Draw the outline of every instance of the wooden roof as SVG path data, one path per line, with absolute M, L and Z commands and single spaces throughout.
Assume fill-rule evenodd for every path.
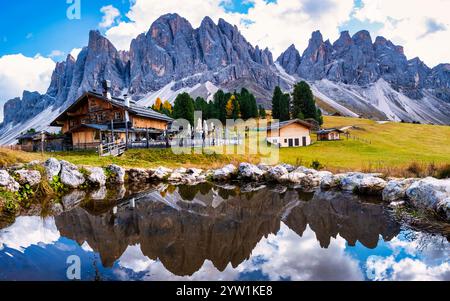
M 95 92 L 89 91 L 84 93 L 73 103 L 59 115 L 56 119 L 51 122 L 50 126 L 59 126 L 57 122 L 62 121 L 66 119 L 66 113 L 74 109 L 78 105 L 85 99 L 90 96 L 99 99 L 103 100 L 111 104 L 112 106 L 121 108 L 128 111 L 132 114 L 142 117 L 171 122 L 173 121 L 173 119 L 163 114 L 157 112 L 149 108 L 139 105 L 134 101 L 130 101 L 130 107 L 125 106 L 125 100 L 121 98 L 113 97 L 109 99 L 101 94 Z

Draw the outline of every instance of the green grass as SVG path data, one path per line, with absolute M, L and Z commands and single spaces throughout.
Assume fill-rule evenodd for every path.
M 327 141 L 315 142 L 310 147 L 302 148 L 280 149 L 281 162 L 294 163 L 301 162 L 306 165 L 316 159 L 331 170 L 368 170 L 373 171 L 377 170 L 384 171 L 405 169 L 414 162 L 425 165 L 432 164 L 445 165 L 450 163 L 450 126 L 418 125 L 414 124 L 392 123 L 381 124 L 370 120 L 339 117 L 325 117 L 324 127 L 328 128 L 335 127 L 355 126 L 357 129 L 349 129 L 350 134 L 362 140 L 347 139 L 343 136 L 341 141 Z M 363 141 L 371 141 L 369 143 Z
M 373 172 L 377 171 L 392 175 L 404 176 L 406 170 L 413 164 L 417 165 L 423 170 L 423 174 L 431 174 L 428 169 L 441 168 L 445 174 L 449 172 L 450 156 L 450 126 L 441 126 L 393 123 L 380 124 L 372 120 L 341 117 L 324 117 L 324 127 L 328 128 L 335 127 L 353 126 L 357 128 L 349 130 L 352 136 L 357 136 L 360 140 L 348 139 L 344 138 L 340 141 L 330 141 L 314 142 L 311 146 L 300 148 L 286 148 L 280 149 L 280 162 L 309 166 L 314 161 L 318 161 L 324 168 L 334 172 L 353 170 L 368 171 Z M 112 163 L 127 167 L 138 167 L 149 168 L 163 165 L 169 167 L 177 167 L 182 166 L 206 168 L 213 168 L 230 163 L 236 164 L 243 161 L 255 163 L 259 163 L 259 158 L 253 155 L 185 154 L 175 154 L 169 149 L 155 149 L 129 150 L 123 156 L 115 158 L 109 157 L 100 157 L 94 152 L 80 152 L 46 153 L 43 157 L 39 154 L 33 154 L 0 149 L 0 164 L 10 164 L 51 157 L 66 160 L 78 165 L 95 166 L 106 166 Z M 313 141 L 317 137 L 312 135 Z
M 202 154 L 174 154 L 171 149 L 133 149 L 128 151 L 120 157 L 100 157 L 94 152 L 70 152 L 46 154 L 49 156 L 69 161 L 77 165 L 96 166 L 106 166 L 110 164 L 116 164 L 125 167 L 132 167 L 149 168 L 161 166 L 172 167 L 196 167 L 209 168 L 221 166 L 230 163 L 237 163 L 245 161 L 256 162 L 256 157 L 241 155 Z

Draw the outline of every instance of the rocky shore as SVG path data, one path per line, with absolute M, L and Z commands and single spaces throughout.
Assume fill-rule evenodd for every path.
M 106 195 L 107 191 L 106 187 L 120 187 L 124 184 L 134 185 L 144 183 L 167 183 L 175 185 L 195 185 L 207 182 L 220 183 L 225 184 L 235 182 L 240 182 L 246 185 L 280 184 L 309 191 L 319 190 L 338 190 L 361 195 L 371 195 L 380 197 L 385 202 L 394 206 L 406 204 L 416 208 L 428 210 L 433 212 L 445 220 L 450 221 L 450 179 L 442 180 L 433 178 L 415 179 L 388 178 L 381 174 L 373 174 L 354 172 L 338 174 L 285 164 L 270 166 L 262 164 L 257 165 L 242 163 L 237 167 L 233 165 L 227 165 L 218 169 L 205 170 L 194 168 L 185 168 L 171 169 L 164 167 L 149 169 L 132 168 L 128 169 L 115 165 L 110 165 L 104 168 L 96 167 L 79 167 L 67 161 L 51 158 L 44 162 L 32 162 L 28 164 L 14 166 L 6 170 L 0 170 L 0 190 L 19 194 L 25 189 L 32 189 L 44 181 L 57 186 L 62 187 L 70 193 L 63 197 L 63 203 L 70 204 L 73 200 L 80 199 L 87 188 L 97 188 L 96 194 Z

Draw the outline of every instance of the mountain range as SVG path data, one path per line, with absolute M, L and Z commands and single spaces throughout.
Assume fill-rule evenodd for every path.
M 408 60 L 403 52 L 403 48 L 382 37 L 377 37 L 373 42 L 369 32 L 363 30 L 352 36 L 346 31 L 332 44 L 329 40 L 325 41 L 319 31 L 313 32 L 306 50 L 301 54 L 293 44 L 275 61 L 271 52 L 252 45 L 243 37 L 238 28 L 221 19 L 216 24 L 207 16 L 196 30 L 187 20 L 176 14 L 168 14 L 160 17 L 152 24 L 148 32 L 140 35 L 131 42 L 129 51 L 118 51 L 111 42 L 97 31 L 90 31 L 88 45 L 81 51 L 76 59 L 69 55 L 65 61 L 57 63 L 46 94 L 24 91 L 22 97 L 9 100 L 5 103 L 3 122 L 0 126 L 0 144 L 14 143 L 16 136 L 29 128 L 46 129 L 47 124 L 86 90 L 101 90 L 101 82 L 106 79 L 111 80 L 114 96 L 128 94 L 140 104 L 150 106 L 157 97 L 173 101 L 178 93 L 185 92 L 210 99 L 218 89 L 233 91 L 245 87 L 254 93 L 260 103 L 269 108 L 273 89 L 277 86 L 289 92 L 295 83 L 301 80 L 308 80 L 318 101 L 325 114 L 338 113 L 345 116 L 360 116 L 374 119 L 442 124 L 450 124 L 450 64 L 443 64 L 430 68 L 418 58 Z

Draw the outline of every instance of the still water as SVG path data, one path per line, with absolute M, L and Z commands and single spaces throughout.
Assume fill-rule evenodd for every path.
M 230 186 L 220 187 L 205 184 L 193 187 L 174 187 L 161 185 L 138 194 L 125 196 L 117 201 L 93 200 L 95 193 L 85 197 L 83 204 L 56 215 L 45 218 L 38 216 L 19 216 L 13 223 L 0 225 L 0 280 L 66 280 L 67 258 L 76 254 L 81 260 L 81 280 L 381 280 L 450 280 L 450 244 L 447 237 L 412 230 L 398 223 L 391 212 L 379 202 L 337 192 L 304 193 L 296 190 L 279 187 L 264 187 L 251 191 Z

